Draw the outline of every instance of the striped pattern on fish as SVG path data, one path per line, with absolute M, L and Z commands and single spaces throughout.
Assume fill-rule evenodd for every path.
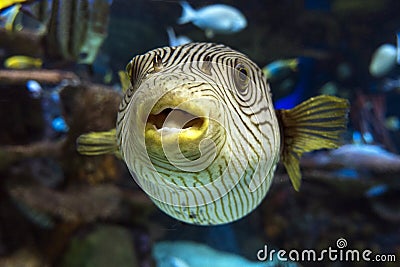
M 319 96 L 308 100 L 291 110 L 275 111 L 272 103 L 270 90 L 262 70 L 245 55 L 223 45 L 208 43 L 192 43 L 181 46 L 158 48 L 134 57 L 127 66 L 126 70 L 132 85 L 126 90 L 118 111 L 116 132 L 91 133 L 78 137 L 78 152 L 89 155 L 96 155 L 100 151 L 117 153 L 123 158 L 136 181 L 160 209 L 178 220 L 199 225 L 213 225 L 227 223 L 240 219 L 256 208 L 264 198 L 270 187 L 277 164 L 281 156 L 295 190 L 299 189 L 301 176 L 298 161 L 302 153 L 321 148 L 333 148 L 338 146 L 340 134 L 345 130 L 348 105 L 346 100 L 328 96 Z
M 177 47 L 168 47 L 154 50 L 142 56 L 135 57 L 127 68 L 134 85 L 126 94 L 121 104 L 118 118 L 117 135 L 124 159 L 135 159 L 130 167 L 140 179 L 137 180 L 144 188 L 148 187 L 150 194 L 160 208 L 181 220 L 202 224 L 218 224 L 240 218 L 256 207 L 264 197 L 269 188 L 279 154 L 280 143 L 279 130 L 268 87 L 265 81 L 259 78 L 263 75 L 258 67 L 244 55 L 222 45 L 192 43 Z M 136 154 L 140 148 L 126 150 L 122 147 L 136 147 L 128 141 L 131 127 L 128 123 L 121 123 L 127 115 L 134 92 L 146 75 L 153 67 L 153 58 L 157 55 L 162 59 L 163 67 L 170 73 L 186 73 L 194 81 L 199 80 L 204 81 L 186 88 L 194 98 L 210 98 L 226 107 L 225 112 L 216 112 L 214 119 L 223 123 L 226 132 L 216 131 L 213 136 L 208 136 L 217 147 L 217 155 L 212 163 L 201 172 L 189 173 L 170 165 L 165 155 L 150 155 L 151 161 L 159 176 L 142 167 L 145 165 Z M 253 82 L 244 90 L 232 90 L 228 88 L 236 88 L 235 79 L 231 79 L 238 64 L 244 64 L 249 71 L 248 75 Z M 267 181 L 251 193 L 249 187 L 251 178 L 257 174 L 263 180 L 266 176 Z M 169 190 L 168 183 L 188 189 L 177 195 L 175 190 Z M 201 156 L 206 159 L 213 149 L 203 148 L 208 152 Z M 207 63 L 212 74 L 207 74 Z M 224 140 L 229 136 L 235 141 Z M 246 175 L 240 179 L 242 172 Z M 191 61 L 194 64 L 184 64 Z M 219 177 L 221 182 L 215 182 Z

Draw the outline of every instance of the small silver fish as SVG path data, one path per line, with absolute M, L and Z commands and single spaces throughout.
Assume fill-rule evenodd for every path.
M 77 139 L 78 151 L 83 154 L 90 155 L 114 153 L 122 157 L 136 181 L 159 208 L 176 219 L 193 224 L 208 225 L 224 224 L 240 219 L 256 208 L 264 198 L 270 187 L 278 161 L 282 160 L 295 189 L 299 191 L 301 175 L 298 161 L 304 152 L 325 148 L 337 148 L 340 141 L 340 135 L 346 128 L 348 105 L 346 100 L 330 96 L 320 96 L 307 100 L 291 110 L 274 110 L 269 87 L 261 69 L 245 55 L 226 46 L 208 43 L 192 43 L 181 46 L 159 48 L 133 58 L 126 67 L 132 86 L 127 89 L 120 105 L 116 129 L 106 132 L 84 134 Z
M 369 67 L 369 71 L 372 76 L 378 78 L 382 77 L 388 74 L 396 66 L 397 60 L 397 49 L 394 45 L 390 44 L 383 44 L 376 49 L 372 56 L 371 61 Z
M 196 10 L 191 7 L 190 4 L 183 0 L 181 3 L 183 10 L 182 16 L 179 18 L 178 23 L 181 24 L 191 22 L 198 27 L 204 30 L 208 38 L 212 38 L 215 33 L 226 34 L 230 34 L 238 32 L 244 29 L 247 25 L 247 21 L 244 15 L 237 9 L 231 6 L 220 4 L 210 5 Z

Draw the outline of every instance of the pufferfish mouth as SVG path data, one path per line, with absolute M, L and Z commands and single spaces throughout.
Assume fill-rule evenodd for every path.
M 209 122 L 207 106 L 210 106 L 208 100 L 199 98 L 193 99 L 188 98 L 185 96 L 180 96 L 179 93 L 173 91 L 170 93 L 163 96 L 155 103 L 146 120 L 146 128 L 145 135 L 148 142 L 160 144 L 162 138 L 164 145 L 179 139 L 180 142 L 192 142 L 200 141 L 208 132 Z
M 150 114 L 146 122 L 151 126 L 158 132 L 166 134 L 171 133 L 178 133 L 184 131 L 197 131 L 201 130 L 205 123 L 205 118 L 198 115 L 193 114 L 189 112 L 178 108 L 173 108 L 167 107 L 154 114 Z

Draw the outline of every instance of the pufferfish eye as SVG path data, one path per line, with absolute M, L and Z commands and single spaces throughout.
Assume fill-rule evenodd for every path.
M 248 87 L 249 81 L 248 69 L 247 68 L 243 63 L 237 63 L 235 67 L 234 74 L 234 78 L 235 84 L 238 89 L 242 91 L 246 89 Z

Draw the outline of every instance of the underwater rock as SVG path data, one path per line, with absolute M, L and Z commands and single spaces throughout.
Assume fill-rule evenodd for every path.
M 43 213 L 32 208 L 17 199 L 13 199 L 15 205 L 22 214 L 31 222 L 37 226 L 42 229 L 50 229 L 54 228 L 55 224 L 55 223 L 52 217 L 47 214 Z
M 0 266 L 9 267 L 20 267 L 24 266 L 28 267 L 48 267 L 51 265 L 47 263 L 41 258 L 41 257 L 34 249 L 22 248 L 11 255 L 7 257 L 0 257 Z
M 8 168 L 12 164 L 16 162 L 21 161 L 25 159 L 36 157 L 47 157 L 58 158 L 62 152 L 62 148 L 64 147 L 65 143 L 65 139 L 61 139 L 56 141 L 50 142 L 52 141 L 45 141 L 34 143 L 27 145 L 6 146 L 0 147 L 0 170 L 4 170 Z
M 61 158 L 65 168 L 65 175 L 73 180 L 94 184 L 107 181 L 116 181 L 120 175 L 120 166 L 116 158 L 112 156 L 104 156 L 92 158 L 84 157 L 80 155 L 76 152 L 76 138 L 83 133 L 87 132 L 108 130 L 115 127 L 116 123 L 116 116 L 118 109 L 121 96 L 119 92 L 115 91 L 110 87 L 94 84 L 87 83 L 83 84 L 78 83 L 76 84 L 68 84 L 60 90 L 60 97 L 63 116 L 69 128 L 66 143 Z
M 60 165 L 57 161 L 50 157 L 36 157 L 32 158 L 29 158 L 16 165 L 12 168 L 14 174 L 32 177 L 34 180 L 45 187 L 54 188 L 58 187 L 64 180 L 64 176 L 63 171 Z
M 68 222 L 74 222 L 89 223 L 98 220 L 108 220 L 125 219 L 129 221 L 135 220 L 141 222 L 153 208 L 151 201 L 142 192 L 130 191 L 124 192 L 114 185 L 100 185 L 96 186 L 83 186 L 69 189 L 62 192 L 55 191 L 45 187 L 35 186 L 26 187 L 22 186 L 14 187 L 9 189 L 11 196 L 36 212 L 40 212 L 62 220 Z M 142 214 L 140 218 L 132 218 L 132 213 Z
M 72 239 L 66 252 L 63 258 L 61 266 L 67 267 L 71 266 L 92 267 L 107 267 L 111 266 L 128 267 L 134 267 L 139 266 L 133 243 L 132 233 L 128 230 L 119 226 L 101 224 L 96 226 L 95 229 L 85 236 L 81 237 L 77 236 Z
M 42 44 L 43 33 L 37 33 L 30 31 L 20 31 L 16 34 L 5 29 L 0 27 L 0 41 L 1 47 L 9 53 L 15 55 L 22 54 L 32 56 L 44 56 L 44 50 Z

